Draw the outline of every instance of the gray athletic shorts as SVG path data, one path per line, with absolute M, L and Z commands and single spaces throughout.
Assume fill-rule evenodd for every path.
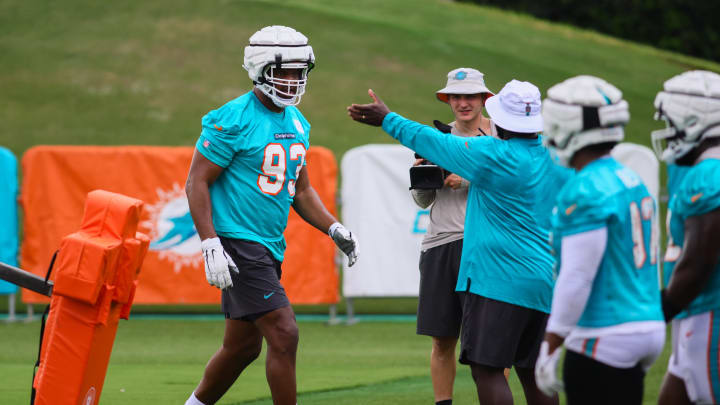
M 460 293 L 464 295 L 460 363 L 465 364 L 474 364 L 502 368 L 509 368 L 513 366 L 524 368 L 534 368 L 539 352 L 539 348 L 544 336 L 545 328 L 549 314 L 520 306 L 491 299 L 471 293 Z
M 421 253 L 419 265 L 420 273 L 420 284 L 417 317 L 417 334 L 438 337 L 459 337 L 462 318 L 462 296 L 455 291 L 461 259 L 463 240 L 461 239 L 431 248 Z
M 237 319 L 252 322 L 268 312 L 290 305 L 284 289 L 280 283 L 281 273 L 281 262 L 275 259 L 268 249 L 260 243 L 230 238 L 219 237 L 224 249 L 231 257 L 238 268 L 239 273 L 230 272 L 233 286 L 222 290 L 222 309 L 227 319 Z

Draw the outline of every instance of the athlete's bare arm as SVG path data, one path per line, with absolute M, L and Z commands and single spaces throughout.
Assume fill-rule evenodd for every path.
M 315 190 L 311 187 L 306 165 L 301 170 L 296 183 L 296 192 L 292 206 L 302 219 L 322 232 L 327 233 L 330 226 L 337 221 L 328 211 Z
M 185 188 L 191 214 L 200 239 L 205 240 L 209 238 L 213 238 L 217 236 L 212 222 L 212 209 L 209 192 L 209 187 L 223 171 L 223 168 L 210 161 L 195 149 Z
M 690 217 L 685 222 L 685 239 L 683 243 L 683 250 L 674 269 L 671 279 L 665 293 L 664 300 L 669 302 L 674 310 L 678 312 L 689 305 L 699 294 L 712 274 L 720 260 L 720 208 L 703 215 Z

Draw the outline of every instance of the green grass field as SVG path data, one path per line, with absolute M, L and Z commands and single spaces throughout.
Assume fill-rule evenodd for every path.
M 485 73 L 488 86 L 497 92 L 511 78 L 534 82 L 543 92 L 552 84 L 577 74 L 595 74 L 617 85 L 630 103 L 632 118 L 626 134 L 629 141 L 649 145 L 649 131 L 661 126 L 652 120 L 652 102 L 663 81 L 684 70 L 698 68 L 720 71 L 720 65 L 517 14 L 443 0 L 284 0 L 213 0 L 209 1 L 157 0 L 151 2 L 43 1 L 0 0 L 0 143 L 20 157 L 29 148 L 38 144 L 151 145 L 193 145 L 199 133 L 202 115 L 251 88 L 242 65 L 242 53 L 248 37 L 265 24 L 290 25 L 308 35 L 318 58 L 301 108 L 313 126 L 311 143 L 331 148 L 339 160 L 348 149 L 364 144 L 392 142 L 382 131 L 350 122 L 344 108 L 352 102 L 367 102 L 366 89 L 373 88 L 395 111 L 422 122 L 452 119 L 447 106 L 435 100 L 433 92 L 444 86 L 446 72 L 457 67 L 475 67 Z M 300 404 L 412 404 L 433 403 L 428 364 L 430 340 L 415 336 L 413 322 L 375 323 L 330 327 L 316 322 L 300 321 L 301 343 L 298 365 Z M 121 323 L 102 398 L 102 404 L 181 404 L 200 378 L 205 363 L 221 341 L 222 321 L 150 320 L 134 319 Z M 0 403 L 27 403 L 40 323 L 0 325 Z M 261 360 L 256 361 L 221 403 L 270 404 Z M 407 313 L 414 311 L 414 300 L 380 300 L 359 301 L 357 312 Z M 654 403 L 667 358 L 667 350 L 646 378 L 646 404 Z M 477 403 L 467 368 L 459 368 L 455 403 Z M 162 308 L 161 312 L 215 312 L 216 307 Z M 296 308 L 303 313 L 326 313 L 326 306 Z M 516 399 L 522 397 L 516 377 L 511 380 Z M 153 307 L 142 307 L 136 312 L 153 312 Z M 0 312 L 5 308 L 4 297 L 0 297 Z
M 433 396 L 429 373 L 430 338 L 415 335 L 414 320 L 403 320 L 395 322 L 363 322 L 350 326 L 328 326 L 320 322 L 300 318 L 300 342 L 297 373 L 299 404 L 335 405 L 390 404 L 406 405 L 433 404 Z M 182 404 L 200 379 L 206 362 L 218 347 L 223 331 L 223 320 L 151 319 L 140 317 L 121 322 L 101 398 L 104 405 L 126 404 L 147 405 Z M 0 341 L 3 347 L 11 346 L 12 350 L 0 350 L 0 401 L 7 404 L 26 404 L 29 400 L 32 369 L 37 351 L 39 322 L 0 324 Z M 247 369 L 219 404 L 272 404 L 265 379 L 264 355 Z M 459 365 L 455 388 L 455 404 L 478 403 L 468 367 Z M 669 344 L 664 354 L 651 369 L 646 379 L 645 404 L 656 404 L 658 391 L 669 353 Z M 519 382 L 513 372 L 510 381 L 516 404 L 523 404 L 524 400 Z

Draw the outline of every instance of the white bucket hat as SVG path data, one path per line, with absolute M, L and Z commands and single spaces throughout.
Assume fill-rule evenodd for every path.
M 506 84 L 498 94 L 487 99 L 485 107 L 490 117 L 497 126 L 509 131 L 524 133 L 538 133 L 543 131 L 543 122 L 541 114 L 541 95 L 539 89 L 531 83 L 527 82 L 522 82 L 514 79 Z
M 469 68 L 459 68 L 453 70 L 448 73 L 446 87 L 437 91 L 435 96 L 440 100 L 448 104 L 449 94 L 483 94 L 483 101 L 494 95 L 486 86 L 484 80 L 484 74 L 475 69 Z

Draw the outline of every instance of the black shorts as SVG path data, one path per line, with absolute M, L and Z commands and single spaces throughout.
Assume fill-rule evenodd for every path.
M 640 363 L 629 369 L 616 368 L 602 363 L 591 358 L 567 349 L 564 361 L 563 370 L 563 378 L 568 405 L 593 405 L 597 404 L 638 405 L 643 404 L 644 379 L 645 373 Z
M 224 249 L 231 257 L 238 268 L 238 273 L 230 271 L 233 286 L 222 290 L 222 310 L 225 314 L 226 318 L 252 321 L 269 312 L 290 305 L 284 289 L 280 283 L 281 273 L 281 262 L 275 259 L 268 249 L 260 243 L 230 238 L 219 237 Z
M 438 337 L 459 337 L 462 318 L 462 306 L 461 295 L 455 291 L 461 259 L 463 240 L 461 239 L 431 248 L 421 253 L 419 265 L 420 273 L 420 284 L 417 317 L 417 334 Z
M 474 364 L 502 368 L 509 368 L 513 366 L 524 368 L 534 368 L 539 352 L 539 348 L 544 336 L 548 314 L 528 308 L 491 299 L 471 293 L 464 293 L 460 364 Z

